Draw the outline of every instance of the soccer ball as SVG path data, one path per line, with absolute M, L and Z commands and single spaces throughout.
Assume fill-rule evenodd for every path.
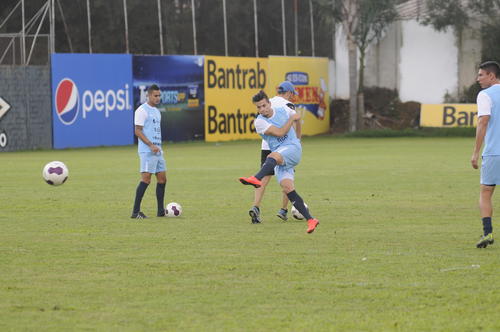
M 180 204 L 173 202 L 170 203 L 166 205 L 165 212 L 167 217 L 177 217 L 181 215 L 182 213 L 182 208 Z
M 291 211 L 294 218 L 298 220 L 303 220 L 304 218 L 304 216 L 294 207 L 296 206 L 292 206 L 292 207 Z M 308 211 L 309 211 L 308 206 L 305 202 L 304 204 L 305 206 Z
M 58 186 L 62 184 L 67 180 L 69 173 L 67 166 L 63 162 L 57 161 L 52 161 L 45 165 L 43 169 L 42 175 L 44 179 L 47 183 L 51 185 Z

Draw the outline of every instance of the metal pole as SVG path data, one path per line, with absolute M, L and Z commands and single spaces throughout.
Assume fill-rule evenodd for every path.
M 50 42 L 51 40 L 50 49 L 51 53 L 55 53 L 55 0 L 49 0 L 50 2 Z M 31 53 L 30 51 L 30 55 L 31 57 Z
M 40 19 L 39 25 L 33 38 L 33 42 L 32 42 L 31 46 L 27 59 L 26 64 L 29 64 L 31 57 L 33 53 L 34 48 L 42 25 L 44 23 L 45 17 L 47 14 L 47 10 L 48 12 L 50 7 L 51 9 L 49 2 L 47 2 L 44 10 L 43 15 Z M 51 47 L 53 46 L 51 42 Z M 54 0 L 50 0 L 52 1 Z
M 294 32 L 295 50 L 295 56 L 298 56 L 298 0 L 294 0 Z
M 160 0 L 157 0 L 158 12 L 159 29 L 160 45 L 160 54 L 163 55 L 164 53 L 163 36 L 162 21 L 161 2 Z
M 194 0 L 191 0 L 192 12 L 192 16 L 193 34 L 194 54 L 195 55 L 197 55 L 197 51 L 196 30 L 195 11 L 195 5 Z
M 315 43 L 314 36 L 315 36 L 314 32 L 314 28 L 313 11 L 313 7 L 312 0 L 309 0 L 310 16 L 310 20 L 311 38 L 312 55 L 314 58 L 315 54 Z
M 258 36 L 258 25 L 257 12 L 257 5 L 256 0 L 253 0 L 254 8 L 254 24 L 255 42 L 255 51 L 256 57 L 259 57 L 259 53 Z
M 22 22 L 21 41 L 21 64 L 24 65 L 25 65 L 26 61 L 25 50 L 25 11 L 24 0 L 22 0 L 21 6 L 22 8 Z
M 283 47 L 283 55 L 285 56 L 287 55 L 286 40 L 286 28 L 285 13 L 284 0 L 281 0 L 282 21 L 282 29 Z
M 126 53 L 129 53 L 129 46 L 128 29 L 128 24 L 127 11 L 127 7 L 126 0 L 123 0 L 124 15 L 125 31 L 125 39 L 126 49 Z
M 92 46 L 91 29 L 91 20 L 90 9 L 90 5 L 89 0 L 87 0 L 87 14 L 88 32 L 88 37 L 89 53 L 92 54 Z
M 226 5 L 226 0 L 223 0 L 223 13 L 224 31 L 225 50 L 225 56 L 228 56 L 228 39 L 227 28 L 227 24 Z

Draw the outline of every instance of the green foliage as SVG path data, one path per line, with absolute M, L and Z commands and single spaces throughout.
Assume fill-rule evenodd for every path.
M 425 331 L 452 331 L 499 330 L 498 305 L 500 274 L 497 243 L 483 251 L 473 247 L 482 230 L 476 205 L 479 173 L 468 166 L 473 138 L 336 139 L 322 137 L 304 139 L 304 157 L 297 171 L 296 187 L 321 223 L 315 233 L 307 235 L 305 222 L 292 220 L 284 223 L 274 216 L 281 202 L 281 193 L 274 179 L 270 182 L 262 207 L 264 222 L 260 225 L 251 225 L 247 211 L 253 199 L 253 189 L 238 184 L 237 177 L 252 174 L 260 162 L 259 141 L 212 144 L 204 143 L 170 144 L 165 147 L 168 166 L 167 202 L 176 201 L 183 205 L 184 215 L 177 219 L 130 220 L 129 215 L 139 175 L 136 149 L 132 147 L 5 153 L 0 153 L 0 199 L 2 203 L 0 243 L 0 331 Z M 69 182 L 60 187 L 50 187 L 41 180 L 41 169 L 45 162 L 57 159 L 66 162 L 70 170 Z M 150 215 L 155 211 L 154 180 L 144 197 L 143 210 Z

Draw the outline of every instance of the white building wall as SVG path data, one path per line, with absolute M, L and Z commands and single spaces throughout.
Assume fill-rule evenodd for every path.
M 456 43 L 456 36 L 451 30 L 444 32 L 438 32 L 431 27 L 422 25 L 415 20 L 397 21 L 390 26 L 381 40 L 377 45 L 371 45 L 368 49 L 365 66 L 365 86 L 375 86 L 398 90 L 400 98 L 403 102 L 408 101 L 416 101 L 422 103 L 442 103 L 446 93 L 456 95 L 458 90 L 459 64 L 459 53 Z M 334 74 L 333 83 L 333 98 L 349 99 L 349 81 L 347 41 L 342 29 L 338 27 L 336 39 L 336 57 L 333 69 Z
M 401 101 L 417 101 L 421 103 L 442 103 L 445 93 L 456 94 L 458 83 L 458 50 L 455 44 L 455 36 L 451 29 L 447 32 L 437 32 L 432 27 L 420 25 L 417 21 L 402 21 L 402 46 L 400 52 L 400 84 L 399 93 Z
M 334 97 L 337 99 L 349 99 L 349 84 L 348 53 L 347 42 L 346 37 L 341 26 L 338 26 L 336 30 L 335 64 L 334 69 L 335 75 L 335 79 L 331 82 L 334 82 L 333 86 L 334 92 Z

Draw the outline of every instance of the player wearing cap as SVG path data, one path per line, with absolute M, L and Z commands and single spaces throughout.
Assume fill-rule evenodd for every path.
M 302 154 L 302 149 L 300 141 L 297 137 L 293 126 L 294 122 L 300 121 L 300 115 L 292 110 L 288 110 L 283 107 L 279 107 L 273 108 L 266 94 L 262 90 L 251 99 L 260 113 L 254 122 L 256 130 L 269 145 L 271 152 L 260 169 L 254 176 L 246 177 L 240 177 L 239 180 L 243 185 L 251 185 L 257 188 L 262 186 L 261 180 L 266 176 L 270 175 L 274 169 L 274 171 L 282 189 L 294 206 L 307 220 L 308 224 L 307 233 L 312 233 L 320 222 L 311 216 L 302 199 L 295 190 L 294 183 L 294 168 L 300 161 Z
M 293 95 L 298 95 L 292 83 L 288 81 L 284 81 L 277 87 L 277 95 L 269 100 L 272 108 L 283 107 L 290 110 L 295 110 L 295 105 L 291 102 Z M 269 175 L 264 177 L 261 182 L 262 182 L 261 187 L 255 189 L 254 202 L 252 207 L 249 211 L 252 223 L 260 223 L 262 220 L 260 214 L 260 206 L 266 187 L 270 180 L 272 175 L 274 175 L 274 171 Z M 289 200 L 286 194 L 284 192 L 283 196 L 281 209 L 277 213 L 277 217 L 285 221 L 287 220 L 288 209 L 287 209 Z M 263 138 L 261 146 L 261 166 L 263 165 L 266 159 L 271 152 L 271 150 L 267 142 Z M 294 125 L 297 137 L 300 139 L 301 135 L 301 124 L 298 120 Z

